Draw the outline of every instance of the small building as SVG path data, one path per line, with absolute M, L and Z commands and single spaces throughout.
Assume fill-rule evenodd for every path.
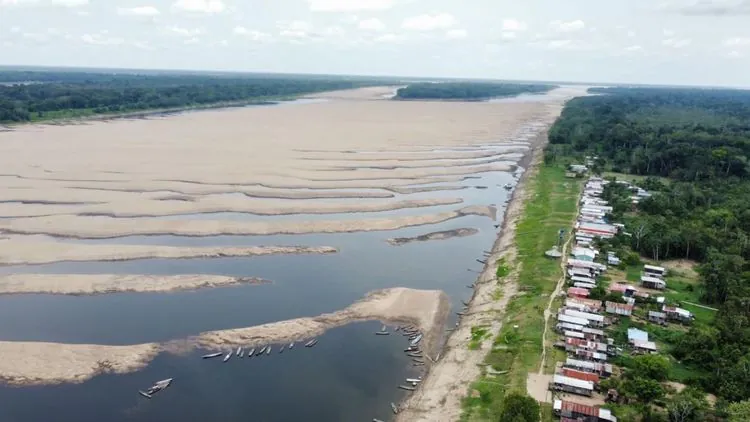
M 617 266 L 621 264 L 621 261 L 616 255 L 610 254 L 607 257 L 607 264 L 610 265 Z
M 617 292 L 621 293 L 626 297 L 631 297 L 635 295 L 638 291 L 638 289 L 631 285 L 622 284 L 618 283 L 614 283 L 609 286 L 608 290 L 611 292 Z
M 694 320 L 694 316 L 691 312 L 681 308 L 667 306 L 663 306 L 662 310 L 664 314 L 666 314 L 667 319 L 671 321 L 675 321 L 688 324 Z
M 608 224 L 586 223 L 578 223 L 575 231 L 582 233 L 589 234 L 595 237 L 609 238 L 614 237 L 617 233 L 617 229 L 614 225 Z
M 611 364 L 595 362 L 588 360 L 581 360 L 568 357 L 563 366 L 564 367 L 576 369 L 582 371 L 595 373 L 602 377 L 607 377 L 611 375 L 613 371 Z
M 567 262 L 567 267 L 570 268 L 587 269 L 595 274 L 603 272 L 607 269 L 606 265 L 594 262 L 575 259 L 569 259 Z
M 573 286 L 577 288 L 581 288 L 589 290 L 594 289 L 596 286 L 596 284 L 588 283 L 577 282 L 573 283 Z
M 586 339 L 600 342 L 602 341 L 606 341 L 607 337 L 606 338 L 606 334 L 603 330 L 587 327 L 583 327 L 582 331 Z
M 588 172 L 588 168 L 584 165 L 576 164 L 571 164 L 569 167 L 569 171 L 578 174 L 584 174 Z
M 574 324 L 562 322 L 561 322 L 557 324 L 556 325 L 556 331 L 560 332 L 561 333 L 571 331 L 582 332 L 585 327 L 581 325 Z
M 647 275 L 654 277 L 663 278 L 666 274 L 666 270 L 664 267 L 649 265 L 644 265 L 644 273 Z
M 587 277 L 591 278 L 593 274 L 592 275 L 593 271 L 591 268 L 583 268 L 572 267 L 568 268 L 567 272 L 570 277 L 576 276 L 581 277 Z
M 555 374 L 552 383 L 550 383 L 550 389 L 558 391 L 563 391 L 575 394 L 577 394 L 589 397 L 593 395 L 594 389 L 594 383 L 590 381 L 586 381 Z
M 599 375 L 595 373 L 582 371 L 571 368 L 562 368 L 562 375 L 572 378 L 593 382 L 595 385 L 599 383 L 600 379 Z
M 666 288 L 666 282 L 660 278 L 648 275 L 649 274 L 643 274 L 641 277 L 641 286 L 652 289 L 662 290 Z
M 566 351 L 584 350 L 601 353 L 608 353 L 608 345 L 603 343 L 599 343 L 594 341 L 591 341 L 580 338 L 566 337 L 565 342 L 565 347 Z
M 667 316 L 665 313 L 656 311 L 649 311 L 648 314 L 648 319 L 650 322 L 659 324 L 663 325 L 667 323 Z
M 610 410 L 569 401 L 556 399 L 553 404 L 553 410 L 555 415 L 561 418 L 561 422 L 617 422 L 617 418 L 613 416 Z
M 635 340 L 631 342 L 631 343 L 635 352 L 641 354 L 653 354 L 658 352 L 658 347 L 654 342 L 650 341 L 645 341 Z
M 597 313 L 601 310 L 602 302 L 598 300 L 575 298 L 568 298 L 565 302 L 566 307 L 572 308 L 581 311 L 586 312 Z
M 562 312 L 566 315 L 573 317 L 587 320 L 590 323 L 584 325 L 588 326 L 599 327 L 604 326 L 605 322 L 604 316 L 597 314 L 590 313 L 578 311 L 573 309 L 566 309 Z
M 585 349 L 578 348 L 571 352 L 574 357 L 581 359 L 600 362 L 604 363 L 608 360 L 608 356 L 606 353 L 602 353 Z
M 627 333 L 628 338 L 628 342 L 632 344 L 635 341 L 648 341 L 649 337 L 648 333 L 642 330 L 635 328 L 628 328 Z
M 590 248 L 576 247 L 571 251 L 571 255 L 576 259 L 586 261 L 592 261 L 597 257 L 597 252 Z
M 631 316 L 633 309 L 633 305 L 619 303 L 607 301 L 605 304 L 606 312 L 609 313 L 618 315 L 623 316 Z
M 567 291 L 568 298 L 569 297 L 585 298 L 588 297 L 590 293 L 589 290 L 581 288 L 574 287 L 570 287 Z
M 588 284 L 596 284 L 596 279 L 591 277 L 576 275 L 574 275 L 569 278 L 573 282 L 580 282 Z
M 587 319 L 570 316 L 562 313 L 557 316 L 558 322 L 564 323 L 568 323 L 583 326 L 587 326 L 589 325 L 589 321 Z

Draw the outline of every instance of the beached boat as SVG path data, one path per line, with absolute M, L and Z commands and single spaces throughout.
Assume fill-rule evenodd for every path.
M 406 381 L 410 383 L 418 383 L 422 381 L 422 379 L 420 378 L 407 378 Z
M 398 388 L 401 389 L 409 391 L 414 391 L 415 389 L 416 388 L 412 386 L 400 385 L 399 384 Z
M 423 336 L 424 335 L 420 334 L 417 336 L 411 341 L 410 345 L 412 346 L 416 346 L 421 340 Z
M 394 414 L 398 414 L 399 410 L 397 406 L 392 402 L 390 404 L 393 412 Z
M 406 356 L 415 357 L 422 357 L 422 356 L 421 352 L 418 353 L 414 352 L 410 352 L 406 354 L 408 355 Z
M 226 354 L 223 360 L 224 363 L 225 361 L 225 363 L 231 358 L 232 354 L 231 350 L 230 352 Z
M 317 339 L 313 339 L 309 341 L 305 344 L 305 347 L 313 347 L 316 343 L 317 345 L 318 340 Z
M 506 183 L 503 187 L 507 190 L 511 190 L 513 187 L 513 185 L 509 183 Z
M 203 359 L 209 359 L 218 357 L 223 355 L 223 353 L 219 352 L 215 353 L 213 353 L 207 354 L 202 356 Z

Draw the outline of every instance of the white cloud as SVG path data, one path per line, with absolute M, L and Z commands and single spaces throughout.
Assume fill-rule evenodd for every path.
M 121 38 L 117 37 L 107 37 L 106 34 L 85 34 L 81 36 L 81 41 L 87 44 L 96 45 L 120 45 L 124 44 L 125 40 Z
M 515 19 L 504 19 L 502 22 L 502 27 L 503 31 L 510 31 L 515 32 L 520 31 L 524 31 L 527 29 L 527 25 L 525 22 L 519 21 Z
M 380 20 L 376 18 L 369 18 L 371 19 L 366 19 L 359 22 L 358 27 L 364 30 L 379 31 L 383 31 L 386 27 L 384 23 Z
M 10 32 L 13 33 L 19 33 L 21 30 L 22 29 L 18 26 L 14 26 L 10 28 Z
M 89 4 L 89 0 L 53 0 L 50 2 L 54 5 L 62 6 L 67 7 L 77 7 L 84 6 Z
M 572 42 L 572 40 L 567 39 L 564 39 L 560 40 L 553 40 L 548 42 L 547 44 L 547 48 L 552 49 L 559 49 L 566 48 L 570 46 Z
M 458 22 L 451 14 L 444 13 L 432 15 L 428 14 L 416 16 L 411 18 L 405 19 L 401 27 L 408 30 L 423 31 L 428 31 L 440 29 L 446 29 L 455 26 Z
M 662 32 L 665 37 L 672 37 L 676 34 L 675 31 L 667 29 L 663 29 Z
M 501 39 L 505 41 L 508 41 L 513 40 L 517 38 L 517 36 L 516 32 L 507 31 L 503 31 L 500 36 Z
M 272 38 L 270 34 L 254 30 L 249 30 L 242 26 L 238 26 L 233 29 L 234 34 L 236 35 L 245 37 L 253 41 L 268 41 Z
M 727 53 L 727 57 L 732 58 L 740 58 L 744 57 L 744 53 L 743 55 L 741 52 L 734 50 L 731 51 Z
M 177 26 L 169 26 L 165 28 L 167 31 L 176 35 L 187 37 L 191 37 L 202 34 L 203 30 L 199 28 L 193 29 L 185 28 Z
M 324 12 L 347 12 L 365 10 L 383 10 L 388 9 L 394 6 L 396 0 L 308 0 L 310 10 Z
M 558 20 L 553 21 L 549 24 L 553 29 L 559 32 L 574 32 L 582 30 L 585 28 L 585 23 L 581 20 L 576 20 L 567 22 Z
M 376 37 L 374 41 L 382 43 L 397 43 L 403 41 L 404 39 L 403 37 L 396 34 L 390 33 Z
M 137 6 L 139 7 L 125 8 L 121 7 L 117 9 L 117 14 L 125 16 L 144 16 L 148 17 L 155 16 L 159 15 L 160 13 L 158 9 L 152 6 Z
M 196 44 L 200 42 L 200 39 L 197 37 L 192 37 L 188 39 L 187 38 L 184 42 L 183 40 L 183 44 L 188 45 Z
M 173 5 L 173 9 L 181 10 L 186 12 L 203 13 L 210 14 L 223 12 L 226 8 L 226 7 L 222 0 L 177 0 Z
M 733 37 L 724 40 L 723 43 L 726 46 L 731 46 L 729 47 L 738 46 L 750 46 L 750 38 L 746 37 Z
M 692 40 L 688 39 L 683 39 L 669 38 L 662 41 L 662 45 L 663 45 L 667 47 L 678 48 L 683 48 L 688 46 L 692 44 Z
M 636 36 L 636 32 L 631 30 L 632 31 L 628 31 L 627 34 L 628 37 L 632 38 Z
M 630 46 L 625 48 L 625 51 L 630 52 L 634 52 L 641 51 L 643 50 L 642 46 L 638 45 L 632 45 Z
M 446 32 L 446 38 L 451 39 L 462 39 L 467 37 L 468 36 L 468 32 L 464 29 L 454 29 Z

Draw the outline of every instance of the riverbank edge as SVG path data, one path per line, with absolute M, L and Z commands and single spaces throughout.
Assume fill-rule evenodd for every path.
M 536 176 L 543 161 L 544 151 L 548 141 L 548 127 L 531 143 L 529 151 L 519 163 L 524 170 L 505 210 L 502 225 L 482 271 L 475 282 L 475 287 L 467 309 L 457 328 L 448 336 L 439 360 L 431 366 L 415 394 L 401 402 L 401 410 L 394 420 L 396 422 L 415 422 L 454 421 L 459 419 L 462 413 L 462 401 L 467 394 L 471 384 L 481 377 L 481 368 L 491 349 L 492 343 L 502 328 L 502 319 L 496 314 L 504 312 L 508 301 L 518 290 L 517 275 L 515 271 L 505 279 L 504 284 L 494 284 L 497 279 L 497 262 L 503 259 L 514 264 L 517 253 L 515 243 L 516 227 L 525 209 L 528 196 L 528 188 Z M 481 316 L 488 313 L 492 319 L 491 327 L 478 349 L 469 351 L 468 344 L 472 338 L 471 328 L 477 320 L 471 316 Z M 441 383 L 440 378 L 450 378 L 446 385 Z M 502 290 L 502 298 L 496 299 L 498 289 Z M 486 303 L 479 299 L 487 299 Z

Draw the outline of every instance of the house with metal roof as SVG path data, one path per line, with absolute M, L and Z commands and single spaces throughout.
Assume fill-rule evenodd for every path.
M 603 409 L 597 406 L 591 406 L 570 401 L 555 399 L 553 405 L 553 410 L 556 416 L 560 417 L 562 422 L 617 422 L 617 418 L 607 409 Z
M 590 397 L 594 391 L 594 383 L 592 382 L 564 376 L 559 374 L 553 375 L 553 380 L 550 384 L 549 388 L 552 390 L 569 392 L 572 393 Z
M 591 372 L 599 374 L 602 377 L 607 377 L 611 375 L 613 371 L 611 364 L 605 363 L 596 362 L 588 360 L 582 360 L 568 357 L 564 363 L 564 367 L 571 368 L 587 372 Z
M 665 313 L 668 320 L 680 322 L 685 323 L 691 323 L 694 319 L 694 315 L 690 311 L 677 307 L 663 306 L 662 310 L 664 314 Z
M 646 274 L 642 274 L 640 281 L 642 286 L 646 288 L 662 290 L 666 288 L 666 282 L 660 278 L 652 276 Z
M 633 305 L 613 302 L 608 301 L 605 304 L 607 314 L 608 313 L 624 316 L 632 316 Z

